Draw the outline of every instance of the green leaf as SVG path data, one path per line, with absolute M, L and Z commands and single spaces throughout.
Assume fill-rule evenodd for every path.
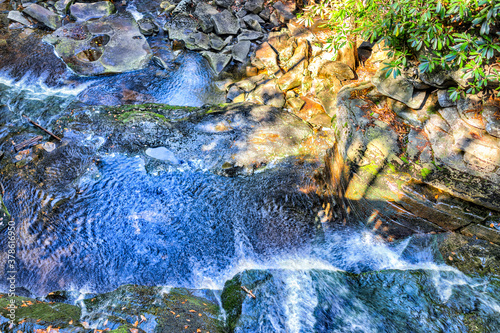
M 424 73 L 428 71 L 429 69 L 429 62 L 424 62 L 420 64 L 418 68 L 419 70 L 419 72 Z
M 424 180 L 428 175 L 432 173 L 433 172 L 429 169 L 424 167 L 424 168 L 421 169 L 421 175 Z

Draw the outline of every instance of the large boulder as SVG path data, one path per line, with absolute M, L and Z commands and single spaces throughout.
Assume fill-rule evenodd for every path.
M 136 22 L 130 14 L 120 13 L 96 20 L 79 23 L 71 23 L 57 30 L 53 34 L 46 36 L 45 40 L 54 45 L 56 53 L 75 73 L 86 76 L 126 72 L 141 69 L 147 66 L 152 57 L 151 50 L 147 41 L 140 31 Z
M 336 114 L 337 142 L 330 154 L 328 171 L 331 184 L 341 206 L 346 221 L 361 222 L 390 239 L 406 236 L 415 233 L 434 233 L 446 230 L 459 232 L 468 236 L 473 236 L 500 244 L 500 229 L 498 225 L 500 218 L 500 180 L 497 171 L 500 161 L 499 140 L 469 125 L 461 119 L 456 108 L 439 109 L 439 114 L 428 114 L 421 121 L 423 125 L 400 118 L 394 110 L 388 107 L 390 99 L 376 91 L 373 85 L 365 83 L 342 89 L 339 93 Z

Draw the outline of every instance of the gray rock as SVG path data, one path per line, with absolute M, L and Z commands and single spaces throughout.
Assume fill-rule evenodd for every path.
M 187 40 L 186 41 L 186 48 L 190 49 L 191 50 L 209 50 L 210 48 L 210 39 L 208 35 L 202 32 L 198 32 L 191 34 Z
M 228 91 L 227 95 L 227 99 L 231 101 L 232 101 L 237 97 L 242 94 L 244 94 L 244 91 L 235 85 L 233 85 Z
M 233 59 L 242 63 L 246 63 L 248 61 L 247 57 L 250 50 L 251 42 L 249 41 L 240 41 L 234 45 L 232 49 L 232 53 Z
M 91 19 L 95 19 L 111 15 L 115 10 L 113 3 L 109 1 L 98 1 L 100 2 L 88 3 L 75 3 L 70 6 L 70 15 L 78 21 L 86 21 Z
M 287 6 L 280 1 L 277 1 L 273 6 L 276 10 L 280 17 L 282 22 L 286 22 L 287 21 L 295 18 L 295 15 L 294 15 L 292 10 Z
M 265 21 L 269 21 L 270 19 L 270 17 L 271 13 L 269 8 L 268 7 L 264 8 L 259 14 L 259 18 L 260 17 Z
M 9 24 L 8 28 L 9 30 L 24 29 L 25 27 L 26 26 L 18 22 L 14 22 L 10 24 Z M 1 39 L 0 46 L 5 47 L 7 47 L 7 40 L 3 39 Z
M 413 84 L 400 75 L 394 78 L 392 74 L 387 77 L 385 76 L 386 71 L 379 70 L 372 79 L 372 81 L 380 92 L 385 95 L 395 99 L 414 109 L 418 109 L 422 107 L 424 103 L 426 95 L 425 91 L 415 91 Z
M 211 18 L 213 25 L 214 23 L 215 32 L 220 35 L 233 35 L 237 34 L 240 29 L 239 23 L 237 18 L 228 10 L 225 10 L 221 12 L 212 16 Z
M 235 0 L 215 0 L 215 4 L 218 6 L 225 8 L 229 8 L 233 5 L 234 1 Z
M 211 49 L 212 48 L 218 51 L 222 50 L 227 44 L 223 39 L 216 35 L 212 33 L 209 36 Z
M 423 133 L 412 128 L 408 135 L 407 154 L 410 160 L 418 160 L 423 155 L 428 157 L 431 153 L 430 143 Z M 427 160 L 423 161 L 421 160 L 422 163 L 431 162 Z
M 209 62 L 209 63 L 216 73 L 218 74 L 223 71 L 226 66 L 230 61 L 231 60 L 231 56 L 226 54 L 216 53 L 208 51 L 203 51 L 202 54 Z
M 263 20 L 258 16 L 254 14 L 253 14 L 243 17 L 243 21 L 245 22 L 248 27 L 256 31 L 261 32 L 262 30 L 262 28 L 260 24 L 262 20 L 262 24 L 263 22 Z
M 492 102 L 486 102 L 483 106 L 482 116 L 486 124 L 485 129 L 487 133 L 495 137 L 500 138 L 500 107 Z
M 173 11 L 176 7 L 176 5 L 171 3 L 172 2 L 166 1 L 162 1 L 160 5 L 160 9 L 161 7 L 164 11 L 164 13 L 169 13 Z
M 165 24 L 165 29 L 168 31 L 169 39 L 174 40 L 181 40 L 187 42 L 191 34 L 196 33 L 198 28 L 198 21 L 194 18 L 191 17 L 186 14 L 179 14 L 170 21 Z
M 307 67 L 307 61 L 308 60 L 304 59 L 293 68 L 287 72 L 278 79 L 278 85 L 282 91 L 287 91 L 295 88 L 301 86 L 304 80 L 304 72 Z
M 257 14 L 263 9 L 264 0 L 249 0 L 245 2 L 245 4 L 244 8 L 248 11 Z
M 9 11 L 7 18 L 11 20 L 22 24 L 31 28 L 32 24 L 25 16 L 23 16 L 21 12 L 17 11 Z
M 47 27 L 53 30 L 58 29 L 61 25 L 61 19 L 58 15 L 51 11 L 47 9 L 36 4 L 31 4 L 23 10 L 23 13 L 28 15 L 38 21 L 42 23 Z
M 159 32 L 159 27 L 156 23 L 152 18 L 144 18 L 137 21 L 139 28 L 142 34 L 146 36 L 150 36 Z
M 54 45 L 56 54 L 74 71 L 80 75 L 94 75 L 127 72 L 144 68 L 149 62 L 152 56 L 148 42 L 141 33 L 136 22 L 129 13 L 120 13 L 108 16 L 95 21 L 89 21 L 78 23 L 71 23 L 60 28 L 50 35 L 45 36 L 44 40 Z
M 249 40 L 255 40 L 259 39 L 263 37 L 263 33 L 261 32 L 254 31 L 250 30 L 242 30 L 241 32 L 237 37 L 238 41 Z
M 255 77 L 251 77 L 251 78 L 246 79 L 238 82 L 233 85 L 235 86 L 242 90 L 246 92 L 250 92 L 251 91 L 256 87 L 256 83 L 258 80 L 259 79 Z
M 235 14 L 237 18 L 242 18 L 248 14 L 248 12 L 244 9 L 239 10 L 241 11 L 236 12 L 236 14 Z
M 481 115 L 482 110 L 483 108 L 481 99 L 478 96 L 472 95 L 464 98 L 460 98 L 457 102 L 457 109 L 459 113 L 461 118 L 467 123 L 472 126 L 481 129 L 485 129 L 485 124 Z
M 213 30 L 213 24 L 210 17 L 219 13 L 217 9 L 215 7 L 208 4 L 204 2 L 198 2 L 195 10 L 193 15 L 197 18 L 198 18 L 199 22 L 201 28 L 205 33 L 210 32 Z

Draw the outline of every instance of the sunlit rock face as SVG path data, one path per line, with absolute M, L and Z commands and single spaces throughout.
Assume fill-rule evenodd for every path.
M 147 66 L 152 56 L 150 48 L 146 38 L 142 35 L 134 18 L 129 13 L 121 13 L 108 16 L 95 21 L 68 24 L 45 37 L 46 41 L 54 45 L 57 55 L 74 71 L 80 75 L 94 75 L 120 73 L 141 69 Z
M 500 194 L 498 167 L 499 161 L 498 138 L 491 136 L 485 131 L 472 126 L 462 119 L 456 107 L 440 108 L 436 106 L 437 98 L 431 98 L 423 108 L 416 110 L 384 96 L 368 82 L 340 90 L 338 97 L 336 129 L 338 140 L 328 159 L 332 185 L 344 207 L 343 213 L 346 220 L 360 221 L 389 238 L 401 237 L 416 233 L 436 233 L 446 231 L 456 231 L 468 236 L 473 236 L 500 244 L 499 220 Z

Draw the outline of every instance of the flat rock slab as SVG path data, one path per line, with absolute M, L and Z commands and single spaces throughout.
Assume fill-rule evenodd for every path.
M 211 19 L 215 29 L 216 33 L 220 35 L 234 35 L 238 33 L 240 26 L 238 20 L 232 13 L 227 10 L 225 10 L 213 16 L 212 15 Z
M 61 26 L 61 19 L 58 15 L 51 11 L 43 7 L 36 4 L 30 4 L 27 8 L 23 10 L 23 13 L 29 16 L 42 23 L 47 27 L 53 30 L 55 30 Z
M 194 16 L 199 20 L 199 22 L 201 29 L 205 32 L 211 32 L 213 29 L 213 24 L 211 20 L 210 17 L 219 13 L 217 9 L 215 7 L 203 2 L 201 2 L 196 5 L 196 8 L 194 12 Z
M 22 24 L 26 26 L 30 26 L 32 25 L 26 17 L 22 15 L 22 13 L 18 11 L 9 11 L 7 18 L 11 20 Z
M 202 53 L 202 54 L 209 62 L 211 66 L 218 75 L 226 66 L 230 61 L 231 59 L 231 55 L 229 55 L 207 51 L 203 52 Z
M 144 68 L 152 58 L 151 50 L 147 41 L 140 31 L 136 22 L 129 13 L 119 13 L 94 21 L 68 24 L 57 30 L 51 35 L 46 36 L 44 40 L 54 45 L 57 55 L 77 74 L 86 76 L 127 72 Z
M 115 11 L 115 7 L 112 2 L 108 1 L 98 1 L 100 2 L 88 3 L 75 3 L 70 6 L 70 10 L 71 16 L 75 18 L 78 21 L 86 21 L 91 19 L 95 19 L 111 15 Z

